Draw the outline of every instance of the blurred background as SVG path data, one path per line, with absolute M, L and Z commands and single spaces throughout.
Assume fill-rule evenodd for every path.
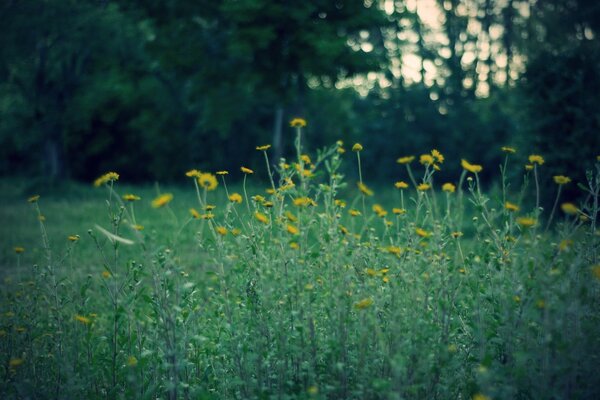
M 499 146 L 517 146 L 522 163 L 530 151 L 545 155 L 549 173 L 565 173 L 581 180 L 600 149 L 600 3 L 596 0 L 229 0 L 3 0 L 0 4 L 0 176 L 40 178 L 47 182 L 70 180 L 90 182 L 101 173 L 114 169 L 128 182 L 175 182 L 185 179 L 184 172 L 192 168 L 211 171 L 263 165 L 255 146 L 270 143 L 273 160 L 291 155 L 294 135 L 288 120 L 297 116 L 308 120 L 305 138 L 310 152 L 341 139 L 350 147 L 355 140 L 364 144 L 364 168 L 370 182 L 395 179 L 402 170 L 394 163 L 397 157 L 438 149 L 447 156 L 441 175 L 457 179 L 461 156 L 484 166 L 483 179 L 497 178 L 502 156 Z

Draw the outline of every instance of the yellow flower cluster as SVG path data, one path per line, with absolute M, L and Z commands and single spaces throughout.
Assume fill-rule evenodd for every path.
M 119 178 L 119 174 L 115 172 L 108 172 L 96 179 L 93 183 L 94 187 L 99 187 L 109 182 L 113 182 L 118 180 Z

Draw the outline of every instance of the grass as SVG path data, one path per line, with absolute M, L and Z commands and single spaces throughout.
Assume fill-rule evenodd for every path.
M 296 164 L 278 166 L 272 194 L 250 187 L 255 175 L 247 175 L 242 186 L 224 188 L 223 179 L 214 191 L 215 176 L 191 171 L 190 188 L 161 188 L 160 193 L 173 193 L 173 200 L 154 209 L 151 205 L 158 188 L 129 186 L 107 176 L 97 189 L 74 186 L 27 203 L 28 186 L 22 181 L 3 181 L 0 235 L 4 248 L 1 255 L 3 282 L 0 287 L 0 392 L 3 398 L 334 399 L 582 399 L 599 397 L 597 369 L 600 346 L 599 305 L 600 281 L 598 218 L 599 170 L 589 176 L 583 203 L 557 209 L 550 224 L 549 213 L 528 205 L 540 196 L 533 179 L 545 171 L 539 163 L 526 173 L 534 184 L 514 193 L 503 177 L 508 168 L 519 168 L 508 155 L 497 194 L 490 196 L 480 189 L 476 164 L 468 164 L 452 188 L 435 181 L 435 166 L 445 162 L 439 153 L 429 153 L 424 165 L 406 164 L 405 180 L 413 187 L 369 195 L 369 188 L 356 189 L 355 181 L 369 182 L 359 171 L 349 180 L 338 173 L 342 162 L 356 163 L 356 156 L 368 156 L 368 149 L 343 154 L 341 143 L 305 158 L 298 127 Z M 130 204 L 119 199 L 128 192 L 143 198 Z M 242 203 L 228 201 L 232 192 L 241 194 Z M 411 181 L 431 185 L 416 191 Z M 513 211 L 504 207 L 506 199 L 514 203 Z M 190 207 L 205 218 L 193 218 Z M 24 253 L 12 251 L 22 245 Z

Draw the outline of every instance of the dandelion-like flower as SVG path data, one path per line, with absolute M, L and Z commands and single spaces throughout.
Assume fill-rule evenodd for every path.
M 67 239 L 72 242 L 76 242 L 80 240 L 80 236 L 78 235 L 69 235 Z
M 293 204 L 298 207 L 315 206 L 318 204 L 312 199 L 308 197 L 298 197 L 300 198 L 296 198 L 293 200 Z
M 95 187 L 99 187 L 109 182 L 113 182 L 118 180 L 119 178 L 119 174 L 115 172 L 109 172 L 105 174 L 96 179 L 93 184 Z
M 431 152 L 431 154 L 435 161 L 441 164 L 442 163 L 443 163 L 445 159 L 444 157 L 437 149 L 433 149 Z
M 84 316 L 79 315 L 75 315 L 74 319 L 81 323 L 85 325 L 89 325 L 91 322 L 92 321 L 88 318 Z
M 521 208 L 517 205 L 508 201 L 506 201 L 504 205 L 504 208 L 509 211 L 514 212 L 518 212 L 520 209 Z
M 218 185 L 218 182 L 216 178 L 217 177 L 210 173 L 201 173 L 199 177 L 197 178 L 198 182 L 199 185 L 203 188 L 209 191 L 215 190 Z
M 253 174 L 254 172 L 254 171 L 246 167 L 243 167 L 243 166 L 239 169 L 245 174 Z
M 425 230 L 421 228 L 416 228 L 415 231 L 415 233 L 419 236 L 423 238 L 426 238 L 430 236 L 431 234 Z
M 418 185 L 417 188 L 418 191 L 426 191 L 430 189 L 431 187 L 431 185 L 426 183 L 422 183 Z
M 529 228 L 534 226 L 537 224 L 537 220 L 533 218 L 529 217 L 520 217 L 516 219 L 516 223 L 523 228 Z
M 34 195 L 30 197 L 26 200 L 30 203 L 35 203 L 39 200 L 40 196 L 41 195 Z
M 266 151 L 272 146 L 269 144 L 266 145 L 258 146 L 257 145 L 256 150 L 261 151 Z
M 567 203 L 563 203 L 561 206 L 562 211 L 567 214 L 569 215 L 573 215 L 578 214 L 580 210 L 579 209 L 575 204 L 568 202 Z
M 397 159 L 396 162 L 400 164 L 409 164 L 416 158 L 413 156 L 404 156 Z
M 25 252 L 25 248 L 20 246 L 16 246 L 15 248 L 14 246 L 14 250 L 16 254 L 21 254 Z
M 238 193 L 232 193 L 229 197 L 229 199 L 231 202 L 239 204 L 242 203 L 243 199 L 241 195 Z
M 397 215 L 401 215 L 406 214 L 406 209 L 402 208 L 393 208 L 392 210 L 393 214 Z
M 367 187 L 364 183 L 360 182 L 357 183 L 360 192 L 364 195 L 367 196 L 373 196 L 373 191 Z
M 262 213 L 257 211 L 254 215 L 256 219 L 257 220 L 265 225 L 269 223 L 269 219 L 266 215 Z
M 419 162 L 424 165 L 428 166 L 429 165 L 433 165 L 434 163 L 434 159 L 432 155 L 428 154 L 422 154 L 419 159 Z
M 454 193 L 456 189 L 455 185 L 451 183 L 446 183 L 442 185 L 442 190 L 445 192 L 450 193 Z
M 374 302 L 372 298 L 366 298 L 362 300 L 361 300 L 354 304 L 354 307 L 357 309 L 362 310 L 367 308 L 371 306 Z
M 295 118 L 290 121 L 290 126 L 293 127 L 306 127 L 307 123 L 305 119 L 301 118 Z
M 228 231 L 225 227 L 221 226 L 217 226 L 215 229 L 218 234 L 222 236 L 223 236 L 227 235 Z
M 167 193 L 160 195 L 153 200 L 151 204 L 153 208 L 160 208 L 164 206 L 165 206 L 172 201 L 173 197 L 174 196 L 170 193 Z
M 473 164 L 469 163 L 466 159 L 462 159 L 461 162 L 461 166 L 466 170 L 473 173 L 477 173 L 481 172 L 483 168 L 482 167 L 481 165 Z
M 559 185 L 563 185 L 568 183 L 571 182 L 571 178 L 561 175 L 557 175 L 553 177 L 554 182 Z
M 229 172 L 225 170 L 220 170 L 222 171 L 218 171 L 214 174 L 221 176 L 228 175 L 229 173 Z
M 349 209 L 349 214 L 354 217 L 362 215 L 360 211 L 355 209 L 351 209 L 350 211 Z
M 363 150 L 363 146 L 359 143 L 355 143 L 352 148 L 352 151 L 357 152 L 359 152 Z
M 405 189 L 409 187 L 408 183 L 407 183 L 403 181 L 398 181 L 393 185 L 398 189 Z
M 196 209 L 192 208 L 190 208 L 189 211 L 193 219 L 198 219 L 200 218 L 200 214 Z
M 287 232 L 293 235 L 295 235 L 299 233 L 299 229 L 295 226 L 290 224 L 287 224 L 286 227 Z
M 530 164 L 535 164 L 540 165 L 540 166 L 544 164 L 545 160 L 544 159 L 541 155 L 533 154 L 531 155 L 529 155 L 528 159 Z
M 502 146 L 501 149 L 502 152 L 512 154 L 516 153 L 516 149 L 512 147 L 506 146 Z
M 137 201 L 141 200 L 142 199 L 138 196 L 133 194 L 126 194 L 122 196 L 123 200 L 130 202 Z
M 198 178 L 201 174 L 201 171 L 200 171 L 196 169 L 192 169 L 192 170 L 187 171 L 185 175 L 188 177 Z

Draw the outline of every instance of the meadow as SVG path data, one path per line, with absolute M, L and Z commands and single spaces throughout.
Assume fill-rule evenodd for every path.
M 40 197 L 25 181 L 3 180 L 1 279 L 0 288 L 0 394 L 2 398 L 107 399 L 521 399 L 600 399 L 598 372 L 600 349 L 600 275 L 598 215 L 600 208 L 600 155 L 585 182 L 573 182 L 566 174 L 553 176 L 553 192 L 540 192 L 539 179 L 546 174 L 543 154 L 523 154 L 511 147 L 497 148 L 504 156 L 495 190 L 481 188 L 479 174 L 483 168 L 499 168 L 462 160 L 448 160 L 436 149 L 421 155 L 398 155 L 399 179 L 376 191 L 362 174 L 361 157 L 369 157 L 369 148 L 339 142 L 319 151 L 306 148 L 301 135 L 305 120 L 292 120 L 296 135 L 295 156 L 272 167 L 269 161 L 269 145 L 256 146 L 265 156 L 264 170 L 212 171 L 188 170 L 189 187 L 131 187 L 115 172 L 107 172 L 89 187 Z M 437 182 L 435 173 L 449 163 L 461 163 L 463 171 L 453 182 Z M 562 202 L 561 195 L 564 185 L 579 185 L 581 203 Z M 258 174 L 270 178 L 267 189 L 256 184 Z M 340 173 L 342 163 L 353 165 L 354 175 Z M 551 197 L 553 208 L 543 210 L 539 202 Z M 240 184 L 227 186 L 230 176 L 243 176 Z M 519 181 L 509 182 L 510 171 L 518 171 Z

